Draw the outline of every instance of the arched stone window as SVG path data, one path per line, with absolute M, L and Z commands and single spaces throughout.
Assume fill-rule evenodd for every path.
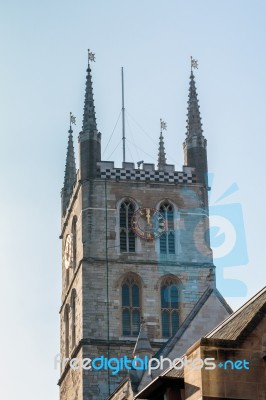
M 123 281 L 122 284 L 122 331 L 123 335 L 128 336 L 138 336 L 140 328 L 141 308 L 141 295 L 140 284 L 136 277 L 132 275 L 128 275 Z
M 179 326 L 179 293 L 177 281 L 171 277 L 166 277 L 161 283 L 161 315 L 162 333 L 162 337 L 166 338 L 170 337 L 175 334 Z
M 68 303 L 65 307 L 64 313 L 64 317 L 65 333 L 65 357 L 68 358 L 69 356 L 69 305 Z
M 72 232 L 72 237 L 73 255 L 73 269 L 75 269 L 77 261 L 77 219 L 76 214 L 73 218 L 72 223 L 71 234 Z
M 119 212 L 120 218 L 120 251 L 123 252 L 135 252 L 135 235 L 131 228 L 131 221 L 133 214 L 135 210 L 135 206 L 133 202 L 129 200 L 125 200 L 121 203 Z
M 166 231 L 160 237 L 160 253 L 163 254 L 175 254 L 175 241 L 174 220 L 174 209 L 173 205 L 166 200 L 165 202 L 161 203 L 159 210 L 160 212 L 163 216 L 166 222 Z
M 72 346 L 72 350 L 76 345 L 76 296 L 76 291 L 77 290 L 73 289 L 71 295 L 71 330 Z

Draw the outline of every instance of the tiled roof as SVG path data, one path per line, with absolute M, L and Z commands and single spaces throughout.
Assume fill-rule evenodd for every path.
M 254 328 L 261 319 L 266 313 L 266 287 L 265 287 L 253 297 L 246 303 L 235 312 L 226 319 L 213 330 L 204 337 L 209 338 L 224 340 L 236 340 L 246 336 L 247 333 Z

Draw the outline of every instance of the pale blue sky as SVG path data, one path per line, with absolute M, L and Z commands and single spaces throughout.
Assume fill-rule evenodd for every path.
M 209 169 L 214 175 L 211 205 L 236 181 L 239 191 L 217 204 L 240 203 L 243 213 L 249 262 L 243 266 L 224 269 L 225 276 L 243 281 L 247 287 L 247 296 L 227 298 L 234 309 L 265 285 L 265 161 L 266 147 L 265 114 L 266 64 L 265 33 L 266 3 L 262 0 L 206 0 L 130 1 L 114 0 L 44 1 L 0 1 L 0 52 L 1 56 L 0 73 L 1 146 L 0 165 L 2 187 L 1 260 L 2 277 L 1 300 L 2 307 L 1 344 L 1 398 L 36 400 L 58 399 L 57 373 L 53 368 L 53 358 L 59 349 L 59 318 L 61 267 L 60 218 L 60 193 L 64 172 L 69 112 L 77 116 L 76 139 L 81 126 L 88 47 L 96 53 L 96 62 L 92 67 L 98 128 L 102 133 L 104 149 L 116 122 L 121 107 L 120 68 L 124 65 L 127 115 L 128 160 L 139 161 L 156 162 L 157 145 L 145 135 L 132 118 L 158 143 L 160 117 L 167 121 L 168 127 L 165 137 L 168 163 L 174 163 L 180 171 L 183 163 L 182 143 L 185 136 L 187 97 L 191 54 L 199 61 L 199 70 L 195 73 L 201 109 L 204 133 L 208 141 Z M 120 121 L 104 158 L 108 157 L 121 139 Z M 122 154 L 120 147 L 112 157 L 120 167 Z M 145 149 L 149 155 L 136 151 L 130 141 Z

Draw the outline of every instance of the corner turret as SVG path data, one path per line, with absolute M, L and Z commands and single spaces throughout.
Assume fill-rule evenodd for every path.
M 73 189 L 73 187 L 76 181 L 76 167 L 74 150 L 73 137 L 73 133 L 71 125 L 71 112 L 70 114 L 70 128 L 68 132 L 69 133 L 68 140 L 67 152 L 66 161 L 64 181 L 64 184 L 61 192 L 62 206 L 62 215 L 64 215 L 68 206 L 69 202 Z
M 200 108 L 198 100 L 195 82 L 195 76 L 194 78 L 193 68 L 197 68 L 197 61 L 191 58 L 191 70 L 189 90 L 188 106 L 187 121 L 187 127 L 186 138 L 184 144 L 183 143 L 185 165 L 190 167 L 194 167 L 198 182 L 202 183 L 208 189 L 208 180 L 207 173 L 208 175 L 207 156 L 207 141 L 204 136 L 202 126 L 200 112 Z
M 97 171 L 97 162 L 101 160 L 101 133 L 98 132 L 97 128 L 95 111 L 93 94 L 92 79 L 91 74 L 90 61 L 95 61 L 95 55 L 88 50 L 88 64 L 86 82 L 85 96 L 83 118 L 83 123 L 82 130 L 79 135 L 80 151 L 80 172 L 81 180 L 95 178 Z

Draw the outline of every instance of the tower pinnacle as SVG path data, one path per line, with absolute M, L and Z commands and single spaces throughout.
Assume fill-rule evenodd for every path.
M 73 117 L 71 113 L 70 114 L 70 128 L 68 132 L 69 133 L 68 140 L 67 153 L 65 170 L 64 183 L 62 191 L 62 210 L 63 214 L 64 214 L 67 208 L 72 192 L 76 179 L 76 169 L 74 149 L 73 138 L 73 133 L 71 125 L 71 122 L 73 123 L 73 119 L 71 120 Z
M 187 119 L 187 131 L 186 133 L 188 137 L 197 136 L 201 136 L 203 132 L 201 120 L 198 100 L 195 82 L 193 70 L 192 68 L 197 68 L 197 66 L 195 67 L 193 62 L 197 61 L 192 59 L 191 62 L 191 70 L 189 90 L 188 108 Z
M 160 131 L 159 144 L 158 163 L 158 169 L 161 170 L 166 164 L 166 156 L 164 144 L 164 140 L 162 131 L 165 130 L 166 130 L 166 122 L 164 122 L 161 118 L 160 120 Z
M 97 130 L 96 119 L 95 111 L 93 94 L 92 79 L 91 74 L 90 61 L 95 61 L 95 55 L 88 50 L 88 64 L 86 80 L 85 99 L 84 103 L 83 122 L 83 126 L 82 128 L 83 132 L 92 132 Z
M 80 166 L 79 170 L 80 172 L 81 180 L 94 178 L 97 174 L 97 162 L 101 160 L 101 133 L 97 129 L 93 94 L 92 81 L 90 65 L 90 61 L 95 61 L 95 54 L 88 50 L 88 64 L 86 80 L 85 96 L 83 118 L 83 123 L 82 130 L 79 136 L 79 154 Z
M 203 132 L 200 114 L 198 101 L 193 69 L 198 68 L 198 61 L 191 57 L 191 70 L 189 88 L 188 108 L 187 119 L 187 125 L 186 138 L 183 145 L 184 151 L 184 157 L 185 165 L 192 167 L 194 167 L 198 182 L 202 183 L 208 189 L 208 180 L 207 173 L 208 175 L 207 156 L 207 142 L 204 136 L 203 137 Z

